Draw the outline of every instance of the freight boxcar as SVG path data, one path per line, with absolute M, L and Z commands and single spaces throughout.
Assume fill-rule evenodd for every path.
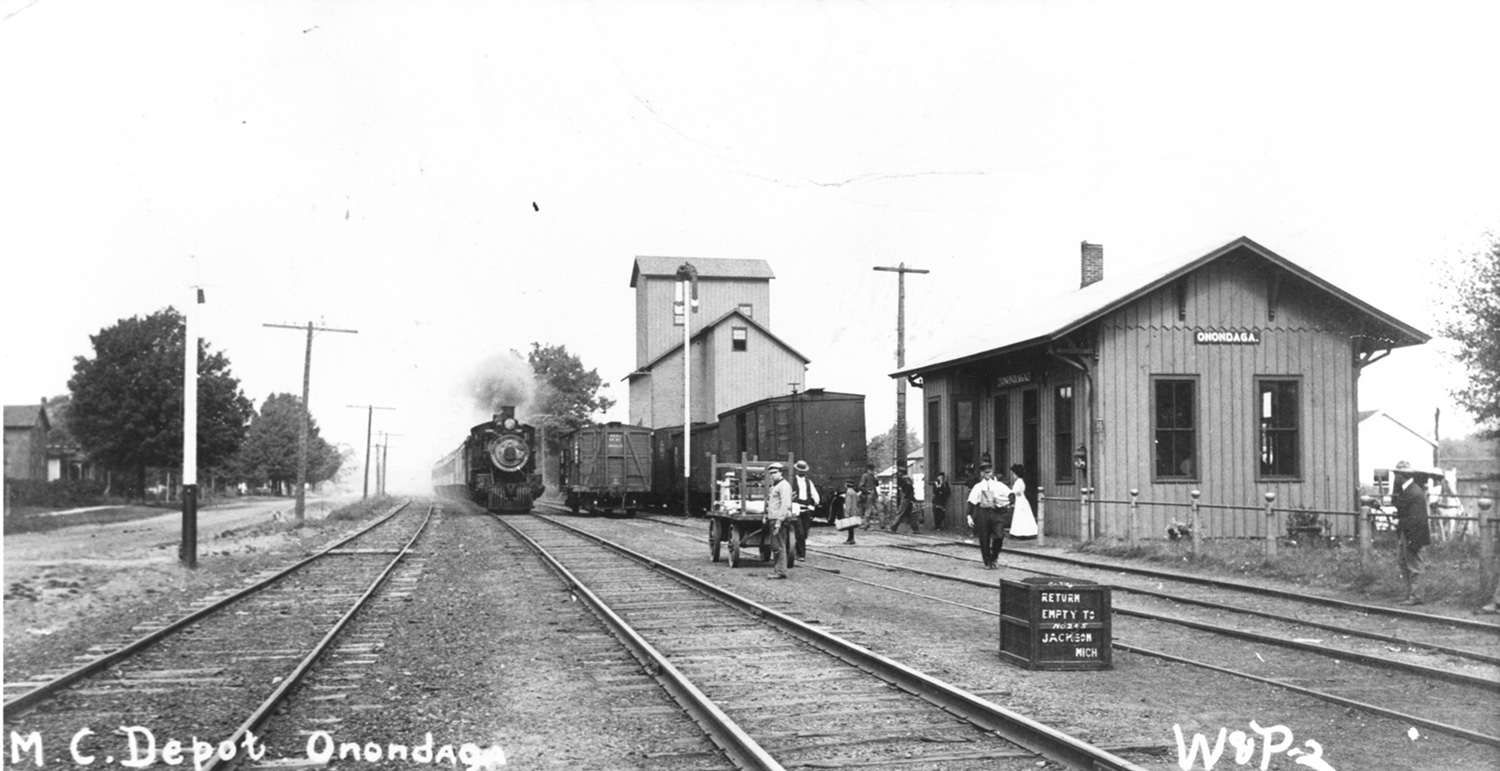
M 691 514 L 704 515 L 713 503 L 715 489 L 711 474 L 712 462 L 731 463 L 742 459 L 791 462 L 805 459 L 811 467 L 809 475 L 821 493 L 821 505 L 814 515 L 814 521 L 830 521 L 842 511 L 842 493 L 846 481 L 858 482 L 867 462 L 863 395 L 813 389 L 800 393 L 764 399 L 721 413 L 716 423 L 694 425 L 691 446 L 693 456 L 688 501 Z M 656 429 L 652 441 L 654 503 L 669 508 L 682 510 L 682 431 L 681 426 Z
M 564 436 L 560 459 L 561 487 L 566 503 L 575 514 L 585 511 L 591 514 L 630 517 L 649 502 L 652 482 L 651 429 L 612 421 L 608 424 L 584 426 Z
M 765 399 L 722 413 L 718 423 L 718 455 L 721 462 L 733 462 L 743 457 L 785 461 L 788 457 L 806 461 L 810 467 L 809 475 L 821 493 L 821 504 L 813 519 L 830 522 L 840 514 L 842 507 L 841 493 L 846 481 L 858 482 L 868 461 L 863 395 L 810 389 L 805 392 Z

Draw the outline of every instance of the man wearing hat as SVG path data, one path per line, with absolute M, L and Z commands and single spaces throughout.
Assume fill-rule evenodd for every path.
M 795 526 L 796 545 L 794 553 L 799 560 L 806 560 L 806 542 L 812 520 L 813 513 L 820 504 L 820 497 L 816 486 L 808 476 L 809 464 L 804 460 L 799 460 L 794 464 L 795 476 L 792 484 L 794 509 L 797 515 Z
M 1396 527 L 1398 538 L 1398 566 L 1407 587 L 1407 597 L 1397 604 L 1405 606 L 1422 604 L 1418 591 L 1418 583 L 1425 566 L 1420 552 L 1422 547 L 1430 543 L 1430 532 L 1428 518 L 1429 503 L 1426 488 L 1427 478 L 1432 472 L 1416 468 L 1403 459 L 1395 468 L 1394 486 L 1398 491 L 1395 502 L 1397 522 Z
M 769 540 L 774 557 L 774 572 L 766 578 L 787 579 L 787 538 L 789 531 L 787 521 L 793 517 L 793 495 L 791 486 L 784 477 L 785 469 L 784 464 L 777 462 L 769 465 L 767 469 L 768 480 L 771 486 L 767 496 L 765 514 L 763 521 L 763 537 Z
M 896 473 L 897 501 L 897 513 L 889 528 L 890 532 L 895 533 L 904 520 L 911 528 L 913 534 L 919 532 L 919 527 L 915 515 L 915 494 L 914 485 L 905 469 L 898 469 Z
M 992 463 L 984 462 L 979 467 L 980 479 L 973 487 L 968 498 L 969 520 L 976 532 L 985 569 L 997 569 L 996 565 L 1003 543 L 1004 529 L 1010 525 L 1005 515 L 1007 510 L 1013 511 L 1014 494 L 1010 488 L 995 477 Z

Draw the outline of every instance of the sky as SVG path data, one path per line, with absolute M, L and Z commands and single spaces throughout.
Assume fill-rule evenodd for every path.
M 313 339 L 310 408 L 326 439 L 365 451 L 368 409 L 389 445 L 390 490 L 424 490 L 432 464 L 482 418 L 465 389 L 478 367 L 535 343 L 563 345 L 604 378 L 618 403 L 603 419 L 627 418 L 625 376 L 635 365 L 631 268 L 635 255 L 765 259 L 772 268 L 771 330 L 811 359 L 807 385 L 864 394 L 870 434 L 894 423 L 897 278 L 871 268 L 903 264 L 931 271 L 906 277 L 906 361 L 913 362 L 1041 297 L 1077 288 L 1080 241 L 1103 244 L 1106 276 L 1247 236 L 1400 320 L 1432 334 L 1455 288 L 1442 281 L 1445 264 L 1482 246 L 1500 221 L 1500 143 L 1496 143 L 1495 3 L 914 1 L 598 2 L 99 2 L 0 0 L 0 331 L 5 405 L 66 393 L 75 357 L 93 355 L 89 336 L 125 318 L 187 305 L 194 285 L 206 290 L 198 327 L 257 406 L 274 392 L 301 393 L 306 334 L 272 324 L 357 330 Z M 1429 431 L 1439 409 L 1445 437 L 1473 428 L 1448 394 L 1464 380 L 1443 339 L 1374 363 L 1362 374 L 1360 403 Z

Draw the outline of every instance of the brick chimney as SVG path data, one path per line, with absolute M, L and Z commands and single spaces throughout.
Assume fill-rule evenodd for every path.
M 1103 250 L 1102 245 L 1082 241 L 1081 246 L 1081 281 L 1080 288 L 1086 287 L 1103 279 L 1104 275 L 1103 268 Z

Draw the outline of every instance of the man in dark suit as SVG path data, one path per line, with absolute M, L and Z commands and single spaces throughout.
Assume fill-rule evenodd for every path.
M 1420 548 L 1430 543 L 1430 533 L 1428 516 L 1429 505 L 1426 487 L 1428 472 L 1416 469 L 1409 462 L 1401 461 L 1395 468 L 1395 486 L 1398 491 L 1395 503 L 1397 521 L 1396 526 L 1398 538 L 1398 566 L 1408 589 L 1407 597 L 1397 604 L 1406 606 L 1423 604 L 1418 592 L 1418 584 L 1425 567 Z

